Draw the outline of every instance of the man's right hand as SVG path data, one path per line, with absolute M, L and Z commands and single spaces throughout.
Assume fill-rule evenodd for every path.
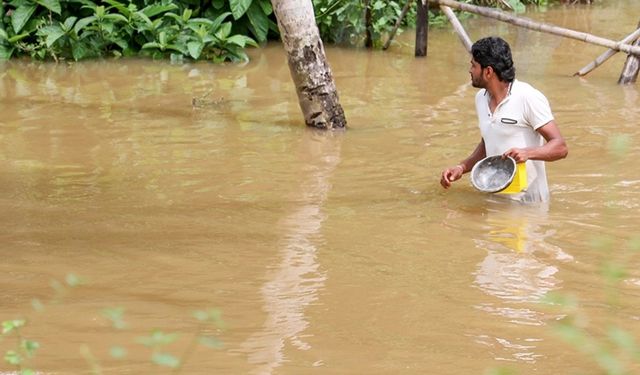
M 442 173 L 440 182 L 442 186 L 446 189 L 450 187 L 453 182 L 459 180 L 462 176 L 464 172 L 464 167 L 461 165 L 457 165 L 457 166 L 445 169 Z

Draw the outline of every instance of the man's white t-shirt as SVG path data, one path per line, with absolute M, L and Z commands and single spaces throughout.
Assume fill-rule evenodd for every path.
M 537 147 L 543 145 L 545 140 L 536 130 L 554 119 L 547 99 L 542 93 L 528 84 L 514 79 L 505 98 L 498 106 L 492 114 L 489 108 L 490 95 L 485 89 L 479 90 L 475 99 L 481 135 L 484 140 L 487 156 L 499 155 L 511 148 Z M 544 161 L 528 160 L 526 164 L 528 186 L 526 192 L 515 194 L 508 194 L 510 198 L 526 202 L 549 201 L 549 194 Z

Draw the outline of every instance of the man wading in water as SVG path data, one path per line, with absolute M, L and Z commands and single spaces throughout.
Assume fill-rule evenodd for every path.
M 498 37 L 488 37 L 478 40 L 472 47 L 472 57 L 470 71 L 472 86 L 482 89 L 476 94 L 475 102 L 482 139 L 472 153 L 458 165 L 446 169 L 442 172 L 440 184 L 446 189 L 472 169 L 475 164 L 486 156 L 499 155 L 510 156 L 518 163 L 526 162 L 527 180 L 528 189 L 523 192 L 507 196 L 523 202 L 541 202 L 549 200 L 549 193 L 544 162 L 558 160 L 567 157 L 568 148 L 554 120 L 548 100 L 542 93 L 526 83 L 516 80 L 510 47 L 507 42 Z

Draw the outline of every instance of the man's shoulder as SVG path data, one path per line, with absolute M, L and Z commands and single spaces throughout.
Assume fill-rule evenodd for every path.
M 512 83 L 512 92 L 514 91 L 527 93 L 528 92 L 541 92 L 529 83 L 518 80 L 514 80 Z

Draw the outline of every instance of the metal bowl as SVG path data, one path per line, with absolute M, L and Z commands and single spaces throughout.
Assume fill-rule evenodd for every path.
M 471 172 L 471 182 L 476 189 L 483 192 L 494 193 L 502 191 L 512 182 L 516 172 L 516 161 L 510 157 L 503 158 L 501 154 L 484 158 L 475 164 Z

